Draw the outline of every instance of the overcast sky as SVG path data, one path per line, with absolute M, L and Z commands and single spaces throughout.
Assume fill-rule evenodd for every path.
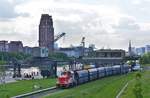
M 75 45 L 79 45 L 83 36 L 87 37 L 86 38 L 86 45 L 95 44 L 97 48 L 120 48 L 127 49 L 129 40 L 132 40 L 133 45 L 137 47 L 143 46 L 150 43 L 150 0 L 0 0 L 0 40 L 22 40 L 24 45 L 33 46 L 38 46 L 38 27 L 41 15 L 42 13 L 52 15 L 54 23 L 55 34 L 62 32 L 66 32 L 66 37 L 58 41 L 59 46 L 70 46 L 70 44 Z

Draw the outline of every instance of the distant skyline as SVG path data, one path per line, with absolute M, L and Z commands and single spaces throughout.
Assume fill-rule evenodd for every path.
M 138 47 L 150 44 L 150 0 L 0 0 L 0 40 L 19 40 L 23 41 L 24 45 L 31 46 L 38 46 L 38 27 L 40 20 L 41 14 L 47 14 L 52 15 L 54 23 L 54 28 L 55 34 L 62 32 L 66 32 L 65 40 L 62 39 L 58 42 L 59 46 L 70 46 L 70 44 L 75 45 L 79 45 L 83 36 L 87 37 L 86 38 L 86 45 L 91 44 L 95 44 L 98 49 L 103 47 L 108 48 L 117 48 L 128 49 L 129 40 L 131 40 L 133 46 Z

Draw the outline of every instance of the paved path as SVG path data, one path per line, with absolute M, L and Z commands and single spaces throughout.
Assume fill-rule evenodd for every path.
M 129 83 L 129 82 L 133 81 L 133 79 L 129 81 L 128 81 L 120 91 L 117 95 L 116 98 L 120 98 L 120 97 L 127 87 Z
M 18 82 L 13 78 L 11 77 L 13 76 L 6 76 L 5 79 L 5 83 L 7 83 Z M 1 85 L 3 81 L 0 81 L 0 83 Z
M 144 66 L 144 68 L 142 69 L 146 70 L 150 70 L 150 66 Z
M 128 81 L 125 85 L 117 95 L 116 98 L 120 98 L 121 95 L 127 87 L 129 83 Z

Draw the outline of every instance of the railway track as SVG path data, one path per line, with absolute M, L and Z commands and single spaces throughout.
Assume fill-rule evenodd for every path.
M 59 91 L 62 90 L 56 87 L 52 87 L 50 88 L 44 89 L 32 92 L 20 95 L 12 97 L 10 98 L 41 98 L 42 97 L 50 94 L 53 93 L 54 93 Z

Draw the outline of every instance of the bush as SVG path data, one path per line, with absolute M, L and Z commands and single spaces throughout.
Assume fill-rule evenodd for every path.
M 141 85 L 142 85 L 140 80 L 141 78 L 141 74 L 139 73 L 137 73 L 135 77 L 136 79 L 135 86 L 134 84 L 133 92 L 135 96 L 135 98 L 143 98 Z
M 141 79 L 142 75 L 138 72 L 137 74 L 136 72 L 136 79 Z

